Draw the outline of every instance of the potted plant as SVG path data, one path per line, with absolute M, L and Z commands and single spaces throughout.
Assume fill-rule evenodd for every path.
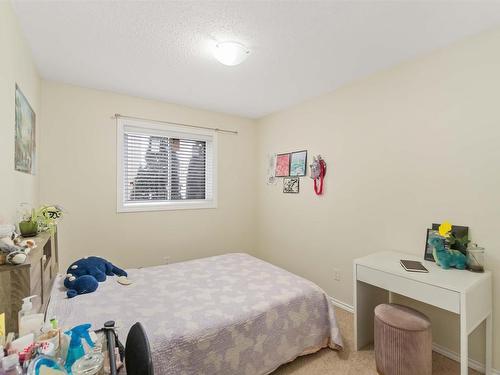
M 21 220 L 19 223 L 19 228 L 20 232 L 23 237 L 31 237 L 36 235 L 41 232 L 50 231 L 51 234 L 55 233 L 57 220 L 61 218 L 63 214 L 63 211 L 61 207 L 56 205 L 43 205 L 36 209 L 26 210 L 25 209 L 21 216 Z

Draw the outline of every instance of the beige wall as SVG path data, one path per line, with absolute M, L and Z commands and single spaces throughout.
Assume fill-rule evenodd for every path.
M 15 84 L 17 83 L 37 115 L 36 132 L 40 134 L 40 80 L 33 62 L 31 53 L 21 33 L 17 19 L 12 10 L 10 2 L 0 2 L 0 174 L 1 178 L 0 189 L 0 222 L 13 223 L 17 221 L 17 212 L 21 203 L 26 202 L 32 204 L 38 204 L 38 180 L 37 176 L 15 171 L 14 166 L 15 108 Z
M 236 117 L 165 103 L 61 84 L 42 82 L 43 132 L 40 140 L 44 151 L 40 157 L 41 199 L 46 202 L 62 204 L 68 213 L 60 225 L 60 245 L 63 267 L 73 260 L 86 255 L 95 254 L 111 259 L 124 267 L 159 264 L 164 262 L 164 257 L 169 256 L 172 262 L 233 251 L 253 252 L 255 244 L 255 171 L 253 165 L 256 143 L 256 128 L 252 121 Z M 218 134 L 218 208 L 214 209 L 122 213 L 116 213 L 116 122 L 109 117 L 116 113 L 183 123 L 189 123 L 238 130 L 240 135 Z
M 500 270 L 500 238 L 498 233 L 500 214 L 500 67 L 500 30 L 474 37 L 448 48 L 361 80 L 339 90 L 259 120 L 258 231 L 258 254 L 265 259 L 317 282 L 332 296 L 352 305 L 352 258 L 382 250 L 391 249 L 423 255 L 426 230 L 431 223 L 448 219 L 453 223 L 470 226 L 472 239 L 488 249 L 488 265 L 497 275 Z M 321 153 L 328 163 L 325 196 L 315 197 L 310 178 L 301 178 L 300 194 L 283 194 L 281 182 L 274 186 L 265 184 L 266 154 L 308 149 L 310 155 Z M 436 341 L 458 352 L 458 320 L 443 312 L 430 311 L 435 320 Z M 495 297 L 495 367 L 500 369 L 500 299 Z M 483 361 L 480 332 L 475 334 L 470 346 L 474 357 Z M 341 281 L 334 281 L 334 267 L 340 269 Z M 500 277 L 495 277 L 495 294 L 500 290 Z

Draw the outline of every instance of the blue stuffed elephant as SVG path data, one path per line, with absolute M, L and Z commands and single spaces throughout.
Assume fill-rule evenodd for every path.
M 98 282 L 104 282 L 108 276 L 127 276 L 127 272 L 116 266 L 104 259 L 99 257 L 92 256 L 80 259 L 74 262 L 68 267 L 66 279 L 64 281 L 64 286 L 68 289 L 67 293 L 68 299 L 80 294 L 90 293 L 96 290 L 98 286 Z
M 98 282 L 95 277 L 88 275 L 84 275 L 79 277 L 71 276 L 67 277 L 64 281 L 64 286 L 68 289 L 67 294 L 67 298 L 72 298 L 78 295 L 88 293 L 94 292 L 98 287 Z
M 90 275 L 95 277 L 98 282 L 102 282 L 106 280 L 106 276 L 111 276 L 115 275 L 120 276 L 127 276 L 127 273 L 123 270 L 117 267 L 110 262 L 104 259 L 99 257 L 92 256 L 90 257 L 86 257 L 78 260 L 73 263 L 68 267 L 67 274 L 71 274 L 76 277 L 79 277 L 85 275 Z

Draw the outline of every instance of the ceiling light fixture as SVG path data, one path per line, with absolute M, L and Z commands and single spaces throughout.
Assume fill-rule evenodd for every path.
M 236 42 L 221 42 L 216 45 L 213 53 L 215 58 L 221 63 L 228 66 L 233 66 L 237 65 L 241 63 L 246 59 L 250 52 L 250 50 L 240 43 Z

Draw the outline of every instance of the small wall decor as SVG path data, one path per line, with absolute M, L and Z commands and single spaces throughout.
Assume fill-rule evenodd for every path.
M 297 176 L 297 177 L 306 175 L 307 155 L 307 151 L 303 150 L 305 151 L 300 151 L 294 152 L 291 154 L 290 167 L 290 176 Z
M 267 184 L 270 185 L 275 184 L 277 180 L 275 175 L 276 167 L 276 154 L 271 154 L 267 156 L 268 160 L 267 177 Z
M 299 183 L 300 179 L 298 178 L 284 178 L 283 181 L 283 193 L 299 193 Z
M 321 155 L 313 157 L 313 161 L 310 166 L 311 170 L 311 177 L 314 181 L 314 190 L 317 195 L 323 195 L 323 188 L 324 178 L 326 174 L 326 162 L 322 159 Z
M 15 90 L 15 170 L 26 173 L 35 174 L 35 151 L 36 145 L 35 130 L 36 116 L 28 101 L 16 83 Z
M 291 154 L 288 153 L 284 154 L 278 154 L 276 157 L 276 162 L 275 177 L 288 177 L 290 172 L 290 155 Z

